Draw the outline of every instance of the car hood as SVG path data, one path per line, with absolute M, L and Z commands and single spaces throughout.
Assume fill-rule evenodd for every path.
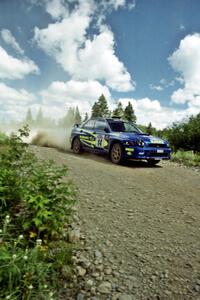
M 139 139 L 147 143 L 155 143 L 162 144 L 167 143 L 167 141 L 162 139 L 159 137 L 154 136 L 145 134 L 129 133 L 122 133 L 120 134 L 121 138 L 126 139 L 134 140 Z

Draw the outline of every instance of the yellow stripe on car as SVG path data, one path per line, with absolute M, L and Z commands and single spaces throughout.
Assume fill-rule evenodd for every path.
M 125 151 L 130 152 L 134 152 L 134 149 L 132 148 L 125 148 Z

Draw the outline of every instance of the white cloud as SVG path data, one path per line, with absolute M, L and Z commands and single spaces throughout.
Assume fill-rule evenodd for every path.
M 34 101 L 35 100 L 35 96 L 24 89 L 15 89 L 3 83 L 0 83 L 0 104 L 2 105 L 13 104 L 26 105 L 29 103 Z
M 56 81 L 51 83 L 48 88 L 39 92 L 37 97 L 33 94 L 24 89 L 15 89 L 10 87 L 3 83 L 0 83 L 0 108 L 1 106 L 0 114 L 1 118 L 12 119 L 16 119 L 21 120 L 25 115 L 28 107 L 32 109 L 33 115 L 35 115 L 40 107 L 41 107 L 45 115 L 53 119 L 59 119 L 65 115 L 69 107 L 74 107 L 78 106 L 82 115 L 86 112 L 90 112 L 93 104 L 100 96 L 102 94 L 104 94 L 110 105 L 111 97 L 109 89 L 105 86 L 96 81 L 88 81 L 84 82 L 71 80 L 66 82 Z M 40 103 L 37 102 L 41 99 Z
M 149 84 L 149 88 L 152 90 L 162 91 L 167 88 L 174 86 L 175 82 L 174 80 L 170 81 L 167 80 L 163 78 L 159 81 L 159 84 Z
M 157 100 L 152 100 L 148 98 L 138 99 L 126 98 L 122 98 L 118 100 L 123 104 L 124 108 L 128 103 L 130 101 L 132 105 L 136 115 L 138 124 L 147 125 L 151 122 L 153 126 L 159 129 L 162 129 L 170 125 L 174 122 L 176 121 L 180 121 L 184 118 L 193 113 L 193 111 L 189 109 L 187 110 L 180 109 L 176 109 L 169 107 L 161 106 L 160 102 Z
M 174 86 L 175 82 L 174 80 L 168 81 L 170 80 L 166 80 L 165 78 L 162 78 L 160 81 L 160 83 L 164 90 L 164 88 L 166 88 Z
M 127 5 L 127 6 L 129 10 L 133 10 L 136 6 L 136 0 L 134 0 L 130 1 Z
M 0 104 L 1 108 L 0 112 L 1 118 L 6 120 L 11 119 L 19 119 L 23 117 L 24 116 L 28 106 L 32 104 L 32 103 L 36 101 L 36 97 L 35 96 L 24 89 L 15 89 L 3 83 L 0 83 Z
M 54 57 L 62 66 L 66 71 L 72 72 L 71 70 L 73 67 L 75 61 L 77 61 L 77 51 L 83 44 L 85 40 L 86 31 L 89 26 L 91 20 L 90 15 L 90 5 L 82 5 L 67 17 L 62 20 L 62 21 L 47 25 L 49 26 L 43 29 L 35 28 L 35 34 L 34 38 L 39 48 L 43 49 L 46 53 Z
M 2 29 L 1 32 L 1 36 L 5 43 L 6 43 L 11 46 L 18 52 L 21 54 L 24 54 L 24 50 L 20 47 L 15 38 L 10 31 L 11 30 L 6 29 Z
M 38 73 L 39 71 L 38 67 L 37 66 L 33 61 L 26 58 L 22 60 L 15 58 L 7 53 L 0 45 L 0 78 L 5 79 L 21 79 L 25 77 L 27 75 L 31 73 Z
M 160 91 L 164 90 L 163 89 L 163 87 L 159 85 L 150 84 L 150 86 L 149 84 L 150 89 Z
M 114 37 L 112 32 L 106 27 L 104 27 L 99 35 L 94 36 L 93 40 L 87 39 L 85 43 L 85 48 L 79 50 L 79 61 L 74 67 L 73 77 L 80 79 L 93 79 L 104 80 L 107 85 L 113 89 L 117 91 L 128 91 L 133 90 L 133 83 L 131 83 L 131 79 L 130 75 L 125 68 L 122 62 L 121 63 L 114 53 Z
M 110 87 L 115 90 L 124 92 L 129 91 L 134 89 L 135 83 L 131 81 L 131 77 L 122 62 L 118 58 L 115 53 L 115 47 L 114 36 L 111 30 L 106 26 L 101 26 L 99 34 L 95 35 L 91 38 L 87 38 L 87 31 L 94 16 L 95 7 L 94 5 L 95 1 L 80 1 L 80 3 L 70 14 L 66 16 L 59 22 L 54 23 L 43 29 L 35 28 L 35 32 L 34 39 L 38 46 L 40 48 L 49 55 L 53 57 L 74 80 L 100 80 L 106 83 Z M 122 1 L 118 1 L 116 5 L 122 5 Z
M 126 0 L 110 0 L 106 1 L 107 3 L 104 5 L 108 4 L 106 5 L 110 5 L 113 6 L 116 11 L 119 7 L 123 7 L 126 3 Z
M 99 98 L 101 94 L 104 94 L 107 100 L 109 101 L 111 96 L 109 90 L 106 86 L 101 85 L 98 81 L 88 81 L 84 82 L 71 80 L 67 82 L 62 82 L 58 81 L 52 82 L 50 86 L 45 90 L 41 91 L 40 94 L 42 98 L 42 103 L 49 111 L 51 107 L 57 107 L 56 111 L 60 113 L 56 116 L 58 118 L 67 112 L 66 111 L 69 107 L 74 106 L 72 107 L 78 106 L 82 113 L 89 112 L 94 102 Z M 54 114 L 54 118 L 56 117 L 53 109 L 52 111 Z
M 101 14 L 106 15 L 106 14 L 114 9 L 115 10 L 119 10 L 117 9 L 124 8 L 130 10 L 134 9 L 136 5 L 136 0 L 103 0 L 99 1 L 93 1 L 96 5 L 98 13 L 100 10 Z
M 180 73 L 182 81 L 185 87 L 177 89 L 172 95 L 172 101 L 176 103 L 182 104 L 187 103 L 189 108 L 197 109 L 200 111 L 200 52 L 200 34 L 197 33 L 192 35 L 188 35 L 183 39 L 181 41 L 178 49 L 169 57 L 169 61 L 174 70 Z
M 68 10 L 64 1 L 65 0 L 52 0 L 50 1 L 46 1 L 46 11 L 51 15 L 53 19 L 58 19 L 64 16 L 68 13 Z

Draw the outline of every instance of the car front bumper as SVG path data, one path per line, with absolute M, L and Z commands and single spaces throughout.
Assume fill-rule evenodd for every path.
M 125 156 L 126 158 L 135 159 L 147 160 L 151 159 L 156 160 L 169 160 L 171 157 L 171 149 L 169 148 L 159 148 L 141 147 L 125 147 Z

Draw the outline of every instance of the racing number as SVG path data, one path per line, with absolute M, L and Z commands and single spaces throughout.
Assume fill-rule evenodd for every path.
M 105 135 L 97 135 L 96 142 L 96 147 L 101 148 L 103 148 L 104 136 Z

